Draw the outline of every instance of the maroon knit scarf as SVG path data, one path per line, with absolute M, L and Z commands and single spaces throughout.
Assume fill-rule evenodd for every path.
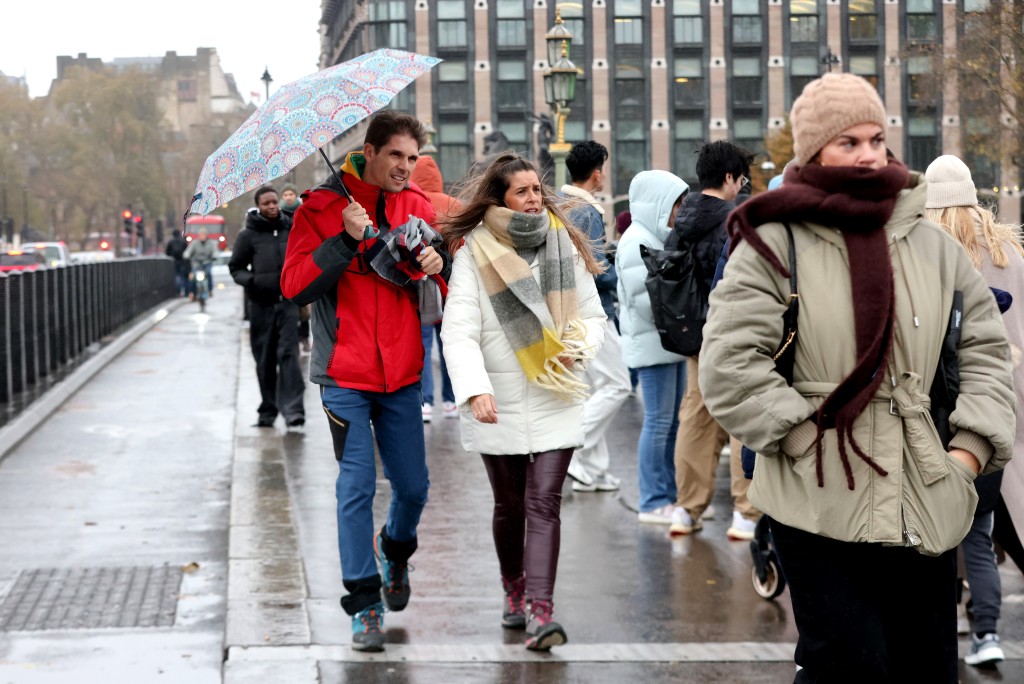
M 895 301 L 892 269 L 885 227 L 893 212 L 899 192 L 907 186 L 910 173 L 898 160 L 890 159 L 887 166 L 878 170 L 853 167 L 824 167 L 818 164 L 791 167 L 786 171 L 783 187 L 745 202 L 729 216 L 728 225 L 732 251 L 741 240 L 745 240 L 781 274 L 788 278 L 789 271 L 757 234 L 756 227 L 769 222 L 808 221 L 840 229 L 847 247 L 853 301 L 857 359 L 855 367 L 826 399 L 812 419 L 817 424 L 816 447 L 816 472 L 819 487 L 823 487 L 822 446 L 824 430 L 837 429 L 839 450 L 849 490 L 854 490 L 854 480 L 847 450 L 847 442 L 856 455 L 882 476 L 888 475 L 853 439 L 853 423 L 872 399 L 883 380 L 892 343 Z

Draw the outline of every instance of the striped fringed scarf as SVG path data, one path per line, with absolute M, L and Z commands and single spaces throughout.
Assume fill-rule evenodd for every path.
M 553 392 L 561 398 L 570 402 L 585 397 L 588 389 L 558 357 L 584 360 L 585 330 L 579 315 L 575 280 L 573 247 L 568 231 L 558 218 L 549 213 L 531 214 L 516 212 L 504 207 L 491 207 L 485 214 L 483 225 L 486 229 L 473 232 L 472 251 L 487 293 L 500 325 L 529 381 Z M 537 249 L 541 285 L 535 280 L 530 265 L 517 253 L 516 249 L 527 250 Z

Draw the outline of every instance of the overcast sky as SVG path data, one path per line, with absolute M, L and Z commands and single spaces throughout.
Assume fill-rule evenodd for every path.
M 195 55 L 198 47 L 216 48 L 225 72 L 233 74 L 243 97 L 248 101 L 250 92 L 258 92 L 262 103 L 264 87 L 260 77 L 267 66 L 272 77 L 271 92 L 290 81 L 316 71 L 319 54 L 319 34 L 320 0 L 291 0 L 287 2 L 242 2 L 238 0 L 171 0 L 163 3 L 146 0 L 52 0 L 48 1 L 0 0 L 0 71 L 9 76 L 26 76 L 31 96 L 45 96 L 56 73 L 56 56 L 85 54 L 108 61 L 118 57 L 162 56 L 171 49 L 182 55 Z

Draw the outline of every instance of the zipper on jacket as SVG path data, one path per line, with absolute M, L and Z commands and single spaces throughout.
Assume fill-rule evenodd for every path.
M 899 264 L 901 274 L 911 307 L 913 320 L 915 328 L 920 327 L 920 322 L 916 312 L 911 289 L 907 277 L 906 271 L 902 257 L 902 250 L 900 249 L 899 238 L 894 236 L 893 240 L 895 250 Z
M 922 542 L 919 536 L 908 527 L 905 515 L 905 510 L 901 503 L 901 516 L 904 527 L 904 536 L 906 544 L 911 547 L 920 546 Z

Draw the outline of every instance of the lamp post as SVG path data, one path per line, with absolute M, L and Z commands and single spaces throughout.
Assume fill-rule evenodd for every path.
M 22 188 L 24 221 L 21 233 L 23 237 L 27 235 L 29 225 L 28 198 L 28 186 L 24 185 Z
M 826 66 L 828 74 L 831 73 L 833 65 L 838 65 L 840 61 L 839 57 L 833 53 L 830 46 L 827 47 L 826 55 L 819 61 Z
M 434 144 L 433 140 L 437 130 L 433 127 L 429 117 L 424 123 L 424 127 L 426 135 L 426 142 L 423 147 L 420 148 L 419 152 L 421 156 L 429 156 L 434 157 L 438 154 L 438 149 Z
M 269 73 L 269 69 L 265 65 L 265 70 L 260 80 L 264 81 L 265 87 L 266 97 L 265 102 L 269 100 L 269 90 L 270 84 L 274 81 Z
M 569 106 L 574 99 L 578 68 L 569 58 L 573 34 L 565 25 L 560 14 L 560 10 L 556 9 L 555 24 L 546 36 L 549 67 L 544 76 L 545 101 L 554 111 L 555 140 L 549 147 L 554 166 L 555 190 L 560 189 L 565 182 L 565 159 L 572 146 L 565 141 L 564 129 L 566 120 L 570 112 Z

